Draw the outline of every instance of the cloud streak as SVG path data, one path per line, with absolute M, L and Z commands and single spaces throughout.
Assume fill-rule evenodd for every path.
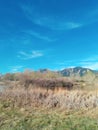
M 40 17 L 32 19 L 32 23 L 33 22 L 41 26 L 46 27 L 52 30 L 61 31 L 73 29 L 78 28 L 82 26 L 82 24 L 74 22 L 70 21 L 72 22 L 68 21 L 70 22 L 67 22 L 64 20 L 61 21 L 57 19 L 52 18 L 54 17 L 51 17 L 47 16 L 49 17 L 43 16 L 45 17 Z
M 18 58 L 22 59 L 23 60 L 29 60 L 30 59 L 42 57 L 44 55 L 42 51 L 36 50 L 38 51 L 33 51 L 26 53 L 28 52 L 20 51 L 18 54 Z
M 80 65 L 84 67 L 89 68 L 94 70 L 98 70 L 98 55 L 94 55 L 94 56 L 89 57 L 81 61 L 80 60 Z
M 42 33 L 35 32 L 31 30 L 28 30 L 23 32 L 29 35 L 33 36 L 39 39 L 44 40 L 50 42 L 56 41 L 56 39 L 48 38 L 50 37 L 40 34 Z
M 83 64 L 82 62 L 82 67 L 89 68 L 94 70 L 98 70 L 98 62 L 87 62 L 89 63 L 85 62 Z
M 20 7 L 25 14 L 28 20 L 29 20 L 33 23 L 43 27 L 45 27 L 52 30 L 57 31 L 62 31 L 74 29 L 89 25 L 89 24 L 93 24 L 93 23 L 98 21 L 98 8 L 95 7 L 94 9 L 87 11 L 84 13 L 84 11 L 81 17 L 81 19 L 80 16 L 79 17 L 80 19 L 79 19 L 77 18 L 75 21 L 73 17 L 73 20 L 69 20 L 65 18 L 67 17 L 65 16 L 62 17 L 62 15 L 60 16 L 58 15 L 57 17 L 56 14 L 48 14 L 50 13 L 46 14 L 45 10 L 43 13 L 41 10 L 40 8 L 39 10 L 39 7 L 32 5 L 33 6 L 29 5 L 23 5 L 23 3 Z M 69 14 L 64 14 L 67 15 Z
M 9 69 L 10 67 L 10 72 L 14 73 L 19 71 L 24 67 L 22 66 L 10 66 Z
M 71 21 L 69 21 L 63 18 L 63 20 L 61 17 L 57 17 L 52 15 L 47 14 L 49 15 L 44 14 L 46 13 L 42 13 L 36 8 L 38 7 L 32 7 L 25 5 L 21 5 L 21 8 L 23 12 L 24 12 L 27 18 L 35 24 L 39 25 L 40 26 L 45 27 L 52 30 L 61 31 L 73 29 L 78 28 L 82 26 L 82 24 L 77 22 Z
M 76 60 L 78 59 L 69 60 L 65 60 L 61 62 L 55 62 L 55 64 L 61 68 L 63 68 L 63 69 L 67 67 L 67 68 L 79 66 L 86 68 L 89 68 L 94 70 L 98 70 L 98 55 L 95 55 L 84 59 Z

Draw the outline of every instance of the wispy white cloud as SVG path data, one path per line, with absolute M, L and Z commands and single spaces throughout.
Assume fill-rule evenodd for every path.
M 91 69 L 98 70 L 98 55 L 94 55 L 94 56 L 89 57 L 79 62 L 79 64 L 83 67 L 90 68 Z
M 87 62 L 89 63 L 85 62 L 82 64 L 81 63 L 82 67 L 89 68 L 94 70 L 98 70 L 98 62 Z
M 44 26 L 53 30 L 59 30 L 57 31 L 61 30 L 59 31 L 63 30 L 61 31 L 66 30 L 78 28 L 82 26 L 82 24 L 71 21 L 62 20 L 58 19 L 54 19 L 53 17 L 45 16 L 44 17 L 40 17 L 32 19 L 32 21 L 41 26 Z
M 24 66 L 10 66 L 9 68 L 11 73 L 17 72 L 21 70 L 23 67 Z
M 21 8 L 25 14 L 28 19 L 34 23 L 41 26 L 48 28 L 52 30 L 60 31 L 62 30 L 66 30 L 78 28 L 82 26 L 82 24 L 77 22 L 66 20 L 64 17 L 63 19 L 60 17 L 58 17 L 51 15 L 48 14 L 47 16 L 45 13 L 41 13 L 37 8 L 38 7 L 33 7 L 35 6 L 31 7 L 26 5 L 21 5 Z
M 98 8 L 95 7 L 94 9 L 90 9 L 90 10 L 85 12 L 85 13 L 83 12 L 82 16 L 79 16 L 79 19 L 78 19 L 74 21 L 75 20 L 69 20 L 65 18 L 67 17 L 63 16 L 64 17 L 58 16 L 53 15 L 55 14 L 51 15 L 52 14 L 48 15 L 50 14 L 47 15 L 45 12 L 41 12 L 41 11 L 38 7 L 33 5 L 34 6 L 28 5 L 21 5 L 21 8 L 22 10 L 25 14 L 28 19 L 34 23 L 38 25 L 46 27 L 53 30 L 60 31 L 65 30 L 69 30 L 79 28 L 85 26 L 86 26 L 95 22 L 98 21 Z
M 65 67 L 69 68 L 72 67 L 70 68 L 74 67 L 79 66 L 86 68 L 89 68 L 94 70 L 98 70 L 98 55 L 95 55 L 88 57 L 84 59 L 80 59 L 66 60 L 62 61 L 58 62 L 60 61 L 56 62 L 55 61 L 55 65 L 62 69 L 67 68 Z
M 26 53 L 28 52 L 20 51 L 18 54 L 18 58 L 25 60 L 36 58 L 41 57 L 44 55 L 42 51 L 36 50 L 38 51 L 33 51 Z
M 56 41 L 56 39 L 51 38 L 47 36 L 40 34 L 42 33 L 35 32 L 31 30 L 27 30 L 23 32 L 29 35 L 33 36 L 39 39 L 44 40 L 49 42 Z
M 67 28 L 70 29 L 78 28 L 82 26 L 82 24 L 73 22 L 70 22 L 66 23 Z
M 94 62 L 98 61 L 98 55 L 94 55 L 92 56 L 91 56 L 87 58 L 86 58 L 82 61 L 89 62 Z

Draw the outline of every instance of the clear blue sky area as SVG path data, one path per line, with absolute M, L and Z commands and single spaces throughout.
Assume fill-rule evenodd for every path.
M 9 72 L 13 72 L 22 71 L 27 68 L 35 70 L 42 68 L 48 68 L 53 70 L 57 70 L 69 67 L 79 66 L 86 67 L 93 69 L 98 69 L 98 0 L 1 0 L 0 3 L 0 64 L 0 72 L 4 73 Z

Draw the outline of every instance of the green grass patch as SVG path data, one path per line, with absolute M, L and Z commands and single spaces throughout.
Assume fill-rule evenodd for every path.
M 86 115 L 86 111 L 88 114 L 88 110 L 81 110 L 75 111 L 77 110 L 72 111 L 62 110 L 55 109 L 35 108 L 15 108 L 8 106 L 10 105 L 5 105 L 5 102 L 4 104 L 0 104 L 0 130 L 98 130 L 98 121 L 97 117 L 95 117 L 91 115 Z

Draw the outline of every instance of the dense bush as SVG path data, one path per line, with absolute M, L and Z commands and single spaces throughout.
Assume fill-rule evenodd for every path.
M 43 88 L 46 88 L 48 90 L 49 89 L 54 90 L 60 88 L 69 89 L 69 90 L 73 88 L 73 83 L 66 81 L 62 79 L 26 79 L 24 83 L 26 88 L 30 86 L 31 85 Z

